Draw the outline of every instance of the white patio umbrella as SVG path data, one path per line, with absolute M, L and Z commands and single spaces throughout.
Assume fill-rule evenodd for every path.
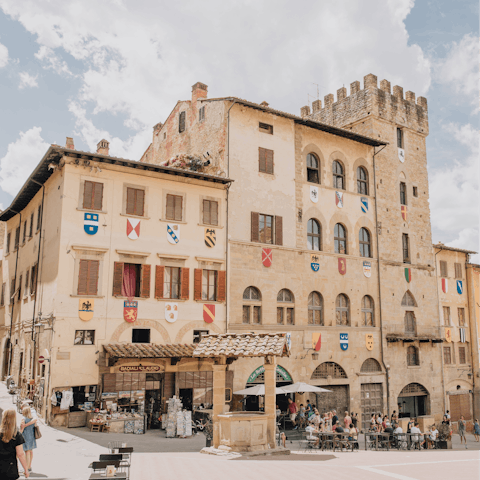
M 281 387 L 285 393 L 296 393 L 294 392 L 301 393 L 309 392 L 320 393 L 324 393 L 331 392 L 331 390 L 325 389 L 321 387 L 310 385 L 304 382 L 298 382 L 293 384 Z
M 265 388 L 264 384 L 259 384 L 252 387 L 251 387 L 238 391 L 234 392 L 234 394 L 239 395 L 245 395 L 264 396 L 265 394 Z M 288 392 L 284 391 L 284 387 L 278 387 L 274 390 L 276 394 L 283 394 Z

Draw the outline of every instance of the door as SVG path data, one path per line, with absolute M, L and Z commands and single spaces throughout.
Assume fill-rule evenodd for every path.
M 369 429 L 370 418 L 372 413 L 383 413 L 383 386 L 380 382 L 375 384 L 361 384 L 361 413 L 362 429 L 365 431 Z
M 449 395 L 450 413 L 452 422 L 457 422 L 462 414 L 466 420 L 471 420 L 470 396 L 467 392 L 467 394 L 453 395 Z
M 322 414 L 332 410 L 336 410 L 339 420 L 343 419 L 344 413 L 345 411 L 349 411 L 349 404 L 348 385 L 340 385 L 330 386 L 331 385 L 324 387 L 331 391 L 331 393 L 322 393 L 316 395 L 317 403 L 317 407 L 321 415 Z

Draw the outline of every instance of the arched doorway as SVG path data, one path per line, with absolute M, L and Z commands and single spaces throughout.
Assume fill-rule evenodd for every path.
M 430 398 L 429 393 L 423 385 L 416 383 L 410 383 L 402 389 L 398 397 L 397 403 L 400 418 L 409 417 L 417 417 L 430 414 Z
M 245 388 L 252 387 L 258 384 L 264 384 L 265 380 L 265 369 L 263 365 L 255 369 L 249 377 L 248 377 Z M 279 387 L 291 384 L 293 383 L 291 376 L 285 368 L 277 364 L 276 369 L 276 386 Z M 245 410 L 250 411 L 258 411 L 262 405 L 263 397 L 251 396 L 247 396 L 245 400 Z M 286 411 L 288 404 L 288 399 L 291 395 L 277 395 L 276 400 L 281 411 Z
M 311 384 L 321 386 L 323 386 L 332 392 L 328 393 L 316 394 L 310 394 L 310 401 L 316 406 L 321 414 L 328 411 L 336 410 L 337 414 L 342 415 L 346 411 L 350 411 L 349 406 L 349 386 L 347 381 L 343 384 L 339 384 L 331 385 L 326 382 L 327 379 L 340 380 L 347 379 L 347 375 L 344 369 L 338 364 L 334 362 L 324 362 L 316 367 L 311 377 Z

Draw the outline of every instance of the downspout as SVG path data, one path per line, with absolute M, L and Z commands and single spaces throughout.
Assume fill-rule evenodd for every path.
M 11 369 L 13 353 L 12 331 L 13 327 L 13 323 L 14 305 L 15 303 L 14 298 L 12 300 L 12 292 L 10 292 L 11 311 L 10 326 L 10 350 L 8 371 L 8 375 L 12 374 L 11 373 Z M 13 210 L 10 210 L 19 215 L 19 226 L 20 230 L 19 237 L 19 242 L 17 246 L 15 269 L 14 282 L 14 287 L 16 286 L 17 282 L 18 261 L 20 248 L 20 239 L 22 220 L 22 214 Z M 15 294 L 16 288 L 13 293 L 13 297 Z
M 379 301 L 379 313 L 380 329 L 381 339 L 380 343 L 381 351 L 381 361 L 386 373 L 386 383 L 387 405 L 387 414 L 390 418 L 390 402 L 389 379 L 389 369 L 386 365 L 384 359 L 384 341 L 383 328 L 382 307 L 381 284 L 380 252 L 379 245 L 379 236 L 378 213 L 377 195 L 376 172 L 375 156 L 386 148 L 386 144 L 382 149 L 375 153 L 375 148 L 374 146 L 373 161 L 374 189 L 375 209 L 376 240 L 377 260 L 378 291 Z

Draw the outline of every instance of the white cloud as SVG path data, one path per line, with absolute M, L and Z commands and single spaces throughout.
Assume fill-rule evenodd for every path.
M 45 69 L 54 69 L 57 73 L 66 75 L 67 76 L 73 76 L 66 62 L 60 59 L 58 55 L 56 55 L 53 49 L 46 46 L 42 45 L 34 56 L 41 62 L 42 62 Z
M 38 76 L 33 76 L 26 72 L 20 72 L 19 75 L 20 78 L 19 89 L 38 87 L 38 85 L 37 80 Z
M 0 68 L 6 66 L 9 60 L 8 50 L 7 47 L 2 44 L 0 44 Z
M 14 142 L 9 144 L 6 155 L 0 161 L 0 188 L 4 191 L 12 195 L 16 195 L 18 191 L 42 158 L 49 146 L 41 137 L 42 128 L 38 127 L 34 127 L 25 132 L 20 132 L 20 137 Z

